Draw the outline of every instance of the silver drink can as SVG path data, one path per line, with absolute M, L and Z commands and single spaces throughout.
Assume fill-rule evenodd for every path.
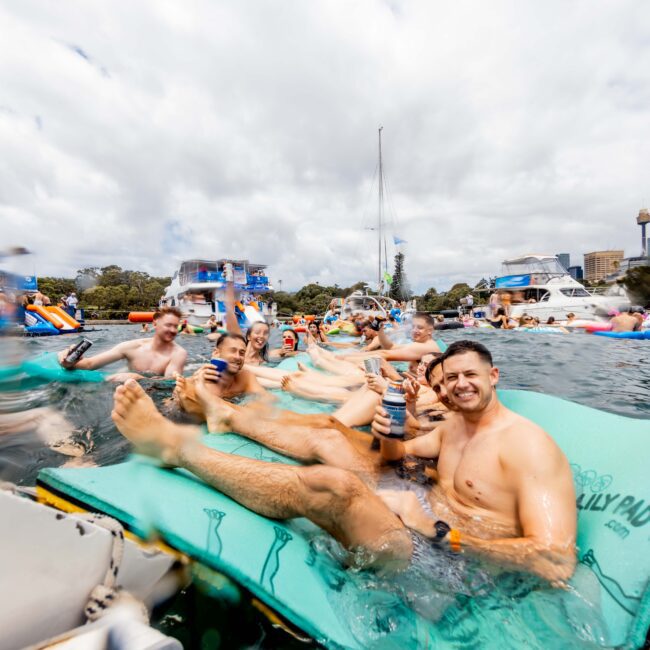
M 380 375 L 381 359 L 376 357 L 372 357 L 364 360 L 364 364 L 366 372 L 370 374 Z

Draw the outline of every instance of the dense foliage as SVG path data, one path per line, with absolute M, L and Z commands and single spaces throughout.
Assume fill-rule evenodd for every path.
M 129 311 L 150 310 L 156 307 L 170 281 L 170 277 L 153 277 L 144 272 L 124 270 L 116 264 L 101 268 L 95 267 L 80 269 L 75 279 L 47 277 L 38 278 L 39 290 L 50 298 L 55 305 L 62 297 L 67 295 L 75 290 L 79 300 L 79 306 L 102 317 L 109 318 L 123 318 Z

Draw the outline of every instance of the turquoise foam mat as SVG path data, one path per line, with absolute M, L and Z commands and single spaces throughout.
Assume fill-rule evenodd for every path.
M 45 352 L 31 359 L 25 360 L 20 365 L 0 368 L 0 391 L 17 391 L 30 390 L 51 382 L 72 383 L 103 382 L 106 378 L 107 373 L 96 370 L 67 370 L 59 364 L 57 354 L 52 352 Z
M 313 543 L 315 527 L 303 520 L 286 523 L 266 519 L 248 510 L 183 470 L 163 469 L 136 457 L 124 463 L 103 468 L 45 469 L 39 475 L 39 484 L 87 509 L 104 512 L 116 518 L 142 537 L 153 529 L 172 546 L 233 579 L 290 622 L 329 648 L 367 648 L 367 638 L 355 626 L 353 603 L 377 602 L 383 595 L 359 589 L 356 582 L 331 557 L 317 553 Z M 556 440 L 571 461 L 577 493 L 579 564 L 592 575 L 606 627 L 606 644 L 634 648 L 642 645 L 650 622 L 650 594 L 647 581 L 650 574 L 650 489 L 645 467 L 637 460 L 647 453 L 650 430 L 649 422 L 610 414 L 545 395 L 522 391 L 499 391 L 505 405 L 543 426 Z M 394 596 L 385 598 L 384 617 L 378 615 L 372 622 L 385 643 L 398 642 L 406 648 L 452 648 L 437 626 L 402 605 L 399 609 L 399 626 L 392 614 L 397 606 Z M 223 451 L 270 462 L 294 462 L 234 433 L 220 436 L 205 436 L 205 444 Z M 477 626 L 504 626 L 503 612 L 487 610 L 477 616 Z M 535 647 L 545 647 L 526 630 L 514 627 L 507 633 Z M 482 643 L 481 647 L 502 647 L 496 637 L 493 645 Z M 516 607 L 530 606 L 530 595 Z

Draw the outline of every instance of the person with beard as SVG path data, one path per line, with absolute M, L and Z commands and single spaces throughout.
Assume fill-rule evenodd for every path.
M 371 429 L 380 442 L 380 452 L 385 461 L 398 461 L 408 455 L 424 458 L 437 458 L 438 482 L 429 493 L 429 505 L 433 516 L 427 513 L 414 493 L 389 490 L 378 492 L 383 500 L 408 528 L 425 537 L 449 544 L 452 550 L 465 550 L 515 568 L 524 569 L 556 582 L 562 582 L 572 575 L 576 563 L 575 548 L 577 517 L 572 476 L 568 460 L 550 436 L 538 426 L 502 405 L 496 393 L 499 374 L 486 347 L 473 341 L 456 341 L 445 352 L 436 377 L 435 367 L 430 374 L 431 385 L 451 411 L 446 420 L 429 433 L 404 442 L 386 437 L 390 432 L 390 419 L 380 405 Z
M 233 333 L 226 333 L 219 339 L 213 351 L 212 358 L 224 360 L 227 364 L 226 370 L 220 371 L 211 363 L 204 364 L 190 377 L 186 378 L 176 374 L 176 386 L 174 392 L 175 397 L 184 411 L 204 419 L 205 408 L 197 402 L 195 386 L 198 381 L 204 384 L 206 389 L 206 395 L 215 398 L 223 398 L 228 399 L 251 394 L 269 398 L 269 393 L 262 387 L 251 370 L 244 367 L 247 348 L 246 340 L 242 335 Z

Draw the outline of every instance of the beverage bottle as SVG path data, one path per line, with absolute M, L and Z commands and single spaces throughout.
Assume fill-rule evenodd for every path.
M 77 362 L 83 355 L 93 344 L 89 339 L 84 338 L 81 342 L 78 343 L 73 347 L 65 358 L 65 362 L 69 364 L 73 364 Z
M 384 394 L 382 401 L 382 406 L 387 412 L 391 421 L 389 438 L 400 439 L 404 439 L 404 426 L 406 418 L 406 403 L 403 390 L 402 383 L 400 382 L 391 381 L 388 386 Z

